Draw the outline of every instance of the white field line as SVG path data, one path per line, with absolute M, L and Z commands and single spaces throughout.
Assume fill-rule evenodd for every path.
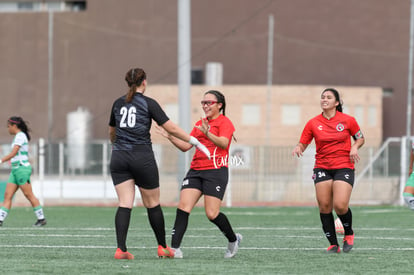
M 104 228 L 100 227 L 94 228 L 77 228 L 71 227 L 67 228 L 57 227 L 59 228 L 51 227 L 34 228 L 32 227 L 0 227 L 0 232 L 24 232 L 27 231 L 32 232 L 36 232 L 36 234 L 42 235 L 41 231 L 42 232 L 54 231 L 55 232 L 62 231 L 66 232 L 83 231 L 88 231 L 92 232 L 96 231 L 104 233 L 104 231 L 112 232 L 116 231 L 114 227 L 110 227 Z M 321 227 L 234 227 L 235 231 L 299 231 L 303 232 L 308 231 L 322 231 Z M 354 231 L 391 231 L 406 232 L 410 232 L 414 231 L 414 228 L 410 228 L 384 227 L 379 227 L 375 228 L 371 227 L 354 227 Z M 186 232 L 197 231 L 216 231 L 217 228 L 213 226 L 209 227 L 199 227 L 189 228 Z M 142 229 L 142 228 L 130 227 L 129 232 L 144 231 L 151 230 L 148 228 Z
M 36 248 L 57 249 L 55 248 L 72 249 L 115 249 L 115 246 L 99 246 L 89 245 L 91 246 L 83 245 L 32 245 L 28 244 L 12 245 L 4 245 L 0 244 L 0 248 Z M 312 247 L 305 248 L 279 247 L 240 247 L 239 250 L 256 250 L 258 251 L 263 250 L 270 251 L 268 250 L 276 251 L 280 250 L 281 251 L 322 251 L 326 248 L 319 248 Z M 414 248 L 391 248 L 359 247 L 354 250 L 365 251 L 414 251 Z M 199 246 L 197 247 L 182 247 L 183 250 L 196 249 L 224 250 L 224 247 L 211 247 Z M 132 249 L 147 249 L 156 250 L 156 247 L 148 247 L 128 246 L 129 250 Z

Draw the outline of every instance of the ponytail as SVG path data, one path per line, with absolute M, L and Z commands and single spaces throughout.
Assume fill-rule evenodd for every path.
M 31 131 L 28 127 L 26 122 L 20 117 L 14 116 L 13 116 L 9 118 L 7 122 L 12 125 L 16 125 L 18 129 L 20 129 L 27 137 L 28 141 L 32 140 L 31 139 L 31 137 L 29 133 Z
M 126 74 L 125 79 L 129 87 L 129 90 L 126 96 L 126 101 L 127 103 L 131 102 L 135 94 L 137 87 L 141 86 L 142 82 L 146 79 L 146 74 L 144 70 L 140 68 L 134 68 L 129 70 Z

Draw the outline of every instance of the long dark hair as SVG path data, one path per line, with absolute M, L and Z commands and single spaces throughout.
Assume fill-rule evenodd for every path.
M 16 116 L 13 116 L 9 118 L 7 122 L 12 125 L 16 125 L 18 129 L 20 129 L 26 135 L 28 140 L 30 141 L 31 139 L 31 137 L 29 133 L 31 131 L 28 127 L 26 122 L 20 117 Z
M 131 102 L 135 94 L 137 86 L 138 88 L 146 78 L 146 74 L 144 70 L 140 68 L 134 68 L 129 70 L 126 74 L 125 79 L 129 87 L 129 90 L 126 97 L 126 103 Z
M 340 112 L 343 112 L 342 103 L 342 99 L 341 101 L 339 93 L 336 89 L 332 88 L 326 88 L 322 93 L 322 94 L 326 92 L 327 91 L 331 91 L 334 95 L 336 100 L 339 104 L 336 106 L 336 110 Z
M 220 92 L 216 90 L 210 90 L 204 93 L 206 94 L 203 95 L 210 94 L 211 94 L 215 96 L 217 100 L 217 103 L 221 103 L 222 105 L 219 111 L 221 111 L 224 116 L 225 116 L 226 103 L 225 96 Z M 237 142 L 237 138 L 236 138 L 233 133 L 233 138 L 235 142 Z
M 217 103 L 221 103 L 222 105 L 222 106 L 219 110 L 219 112 L 220 110 L 225 117 L 225 111 L 226 105 L 225 96 L 220 92 L 216 90 L 210 90 L 204 93 L 206 94 L 203 95 L 210 94 L 211 94 L 215 96 L 217 100 Z

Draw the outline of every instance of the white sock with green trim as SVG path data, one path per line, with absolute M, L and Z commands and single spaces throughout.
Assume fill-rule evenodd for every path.
M 1 207 L 0 210 L 0 221 L 4 221 L 6 218 L 8 214 L 9 211 L 10 210 L 4 207 Z
M 413 194 L 404 192 L 403 195 L 403 197 L 408 207 L 412 210 L 414 210 L 414 196 Z
M 34 208 L 33 207 L 34 212 L 37 217 L 38 221 L 39 220 L 45 219 L 43 211 L 42 206 L 38 206 Z

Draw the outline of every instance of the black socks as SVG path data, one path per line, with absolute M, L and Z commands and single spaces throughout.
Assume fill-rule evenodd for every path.
M 181 242 L 186 231 L 188 224 L 189 217 L 189 213 L 177 208 L 176 213 L 176 217 L 173 229 L 172 230 L 172 234 L 171 247 L 174 248 L 179 248 L 181 244 Z
M 165 230 L 165 226 L 163 212 L 160 205 L 156 205 L 158 206 L 151 208 L 147 208 L 147 212 L 149 221 L 152 228 L 155 234 L 158 244 L 159 245 L 163 246 L 164 248 L 166 247 Z
M 350 208 L 348 208 L 348 212 L 346 214 L 342 215 L 338 215 L 343 225 L 344 229 L 344 234 L 347 235 L 353 235 L 352 224 L 352 213 Z
M 209 220 L 213 223 L 218 227 L 228 240 L 230 242 L 234 242 L 238 239 L 237 238 L 227 218 L 224 214 L 220 212 L 217 217 L 213 220 Z
M 118 248 L 120 248 L 123 252 L 127 252 L 126 241 L 127 235 L 130 222 L 131 210 L 130 208 L 118 207 L 118 209 L 115 216 L 115 224 L 117 243 Z
M 334 222 L 334 217 L 332 213 L 324 214 L 325 213 L 320 213 L 320 218 L 322 223 L 322 227 L 326 237 L 332 246 L 333 245 L 338 245 Z

